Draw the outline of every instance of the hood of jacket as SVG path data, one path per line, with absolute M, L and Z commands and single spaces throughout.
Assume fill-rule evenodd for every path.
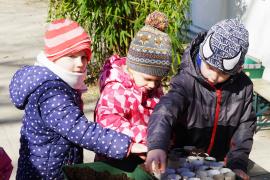
M 15 73 L 13 77 L 9 86 L 10 96 L 10 98 L 13 104 L 19 109 L 24 109 L 27 104 L 29 96 L 39 88 L 40 86 L 48 81 L 50 81 L 54 80 L 58 81 L 61 79 L 53 73 L 48 69 L 46 67 L 36 66 L 24 66 Z
M 185 51 L 182 57 L 181 62 L 179 69 L 179 71 L 184 71 L 186 72 L 197 79 L 201 81 L 204 81 L 204 79 L 197 67 L 195 60 L 197 55 L 198 54 L 200 45 L 203 41 L 207 33 L 205 32 L 201 33 L 200 33 L 193 39 L 188 47 Z
M 133 79 L 131 78 L 126 69 L 126 58 L 124 57 L 119 57 L 118 55 L 114 55 L 112 56 L 106 60 L 105 64 L 102 69 L 99 81 L 100 92 L 102 92 L 103 88 L 108 84 L 117 82 L 122 84 L 124 87 L 129 88 L 135 85 L 135 83 Z

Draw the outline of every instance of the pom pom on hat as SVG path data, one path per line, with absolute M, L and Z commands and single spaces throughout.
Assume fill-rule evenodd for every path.
M 80 51 L 85 51 L 86 55 L 87 55 L 88 61 L 90 61 L 91 55 L 91 41 L 89 36 L 83 28 L 76 22 L 69 19 L 58 19 L 50 23 L 44 37 L 45 45 L 44 51 L 47 58 L 51 61 L 55 61 L 60 58 L 64 56 L 68 56 L 69 55 L 74 54 Z
M 163 13 L 158 11 L 154 11 L 154 12 L 148 15 L 145 21 L 145 25 L 149 25 L 158 29 L 163 32 L 167 29 L 168 25 L 168 20 L 167 16 Z
M 172 57 L 172 51 L 171 40 L 167 33 L 162 32 L 168 27 L 168 20 L 165 14 L 157 11 L 156 11 L 147 16 L 145 22 L 145 26 L 140 29 L 132 40 L 130 44 L 129 50 L 127 56 L 127 64 L 128 68 L 135 70 L 135 71 L 158 77 L 163 77 L 167 75 L 171 67 Z

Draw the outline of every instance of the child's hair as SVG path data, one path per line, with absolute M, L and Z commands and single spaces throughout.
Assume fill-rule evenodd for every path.
M 211 27 L 206 36 L 204 41 L 201 43 L 199 53 L 200 58 L 209 64 L 224 72 L 232 75 L 236 74 L 244 63 L 244 58 L 247 52 L 249 46 L 249 42 L 248 38 L 249 34 L 245 27 L 238 20 L 234 19 L 227 19 L 217 23 Z
M 83 50 L 83 52 L 84 50 L 89 61 L 91 57 L 91 41 L 89 36 L 85 30 L 76 22 L 69 19 L 57 19 L 59 20 L 55 20 L 50 23 L 44 37 L 45 45 L 44 51 L 47 58 L 51 61 L 55 61 L 61 57 L 73 54 Z
M 157 11 L 156 11 L 147 16 L 145 22 L 145 26 L 139 30 L 131 42 L 127 56 L 127 67 L 136 71 L 155 76 L 162 77 L 167 75 L 171 67 L 172 58 L 171 45 L 171 41 L 169 36 L 164 32 L 168 25 L 168 20 L 165 14 Z

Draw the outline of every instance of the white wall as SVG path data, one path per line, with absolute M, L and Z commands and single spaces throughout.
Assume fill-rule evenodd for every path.
M 262 60 L 263 64 L 264 65 L 270 68 L 270 0 L 192 0 L 191 5 L 191 13 L 192 23 L 190 29 L 193 33 L 197 33 L 201 31 L 209 29 L 212 25 L 221 20 L 227 18 L 241 18 L 249 32 L 249 36 L 250 46 L 248 54 Z
M 197 33 L 198 32 L 209 29 L 212 25 L 219 21 L 223 19 L 227 16 L 227 5 L 226 1 L 222 0 L 192 0 L 191 3 L 191 15 L 192 23 L 191 30 L 192 30 Z
M 246 12 L 242 17 L 243 20 L 246 27 L 249 31 L 249 35 L 250 45 L 248 53 L 249 54 L 258 58 L 262 60 L 263 65 L 264 65 L 270 68 L 270 0 L 247 0 L 248 7 Z

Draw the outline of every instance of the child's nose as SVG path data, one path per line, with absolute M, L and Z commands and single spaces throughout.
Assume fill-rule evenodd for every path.
M 78 57 L 74 60 L 76 61 L 76 65 L 79 67 L 83 66 L 83 61 L 81 57 Z
M 152 82 L 152 81 L 148 83 L 148 87 L 152 89 L 155 87 L 155 82 Z
M 213 71 L 212 76 L 212 80 L 216 81 L 219 77 L 219 73 L 215 71 Z

